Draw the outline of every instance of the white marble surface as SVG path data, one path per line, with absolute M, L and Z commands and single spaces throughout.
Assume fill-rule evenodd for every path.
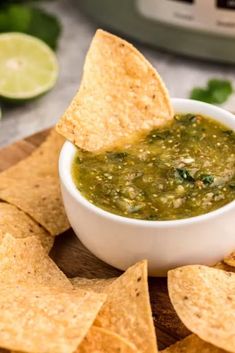
M 63 27 L 63 32 L 57 54 L 60 66 L 60 74 L 59 79 L 54 89 L 45 96 L 36 101 L 29 103 L 25 105 L 12 108 L 3 108 L 3 116 L 0 125 L 0 146 L 5 145 L 53 125 L 58 119 L 65 109 L 77 89 L 79 85 L 84 58 L 91 39 L 97 27 L 78 10 L 71 0 L 59 0 L 43 5 L 50 11 L 56 13 L 61 20 Z M 165 81 L 172 97 L 187 97 L 192 87 L 205 84 L 208 78 L 215 77 L 220 77 L 227 78 L 233 81 L 235 86 L 235 66 L 222 65 L 202 62 L 200 61 L 182 57 L 137 45 L 137 46 L 155 66 Z M 235 95 L 226 103 L 225 107 L 235 112 Z

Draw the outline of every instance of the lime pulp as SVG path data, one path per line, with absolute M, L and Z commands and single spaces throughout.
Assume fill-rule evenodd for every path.
M 49 90 L 54 86 L 58 76 L 58 66 L 56 56 L 49 46 L 39 39 L 29 35 L 20 33 L 7 33 L 3 34 L 0 34 L 0 96 L 9 100 L 25 100 L 32 99 L 44 93 Z

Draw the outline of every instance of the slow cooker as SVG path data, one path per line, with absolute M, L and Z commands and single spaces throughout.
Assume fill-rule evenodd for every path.
M 94 18 L 98 24 L 115 32 L 163 49 L 169 50 L 186 55 L 218 61 L 230 63 L 235 63 L 235 0 L 79 0 L 80 5 L 83 10 Z

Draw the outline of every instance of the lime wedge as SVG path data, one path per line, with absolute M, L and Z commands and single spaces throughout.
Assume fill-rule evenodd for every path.
M 52 50 L 41 40 L 32 36 L 20 33 L 6 33 L 4 34 L 0 34 L 0 96 L 8 100 L 21 101 L 21 100 L 25 101 L 36 97 L 51 89 L 55 84 L 58 74 L 58 66 L 56 57 Z

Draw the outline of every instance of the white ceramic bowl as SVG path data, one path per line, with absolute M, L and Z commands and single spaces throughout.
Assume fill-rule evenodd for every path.
M 197 263 L 211 265 L 222 259 L 226 254 L 235 249 L 235 200 L 219 209 L 207 214 L 182 220 L 166 221 L 150 221 L 131 219 L 112 214 L 101 209 L 92 204 L 83 197 L 77 189 L 71 177 L 71 166 L 76 150 L 73 144 L 65 142 L 60 155 L 59 170 L 63 198 L 66 212 L 71 225 L 78 237 L 87 248 L 99 258 L 113 266 L 123 270 L 139 260 L 148 258 L 150 274 L 156 276 L 164 276 L 168 270 L 178 266 Z M 202 102 L 184 99 L 171 99 L 176 113 L 193 113 L 209 116 L 223 123 L 231 129 L 235 130 L 235 117 L 230 113 L 222 109 Z

